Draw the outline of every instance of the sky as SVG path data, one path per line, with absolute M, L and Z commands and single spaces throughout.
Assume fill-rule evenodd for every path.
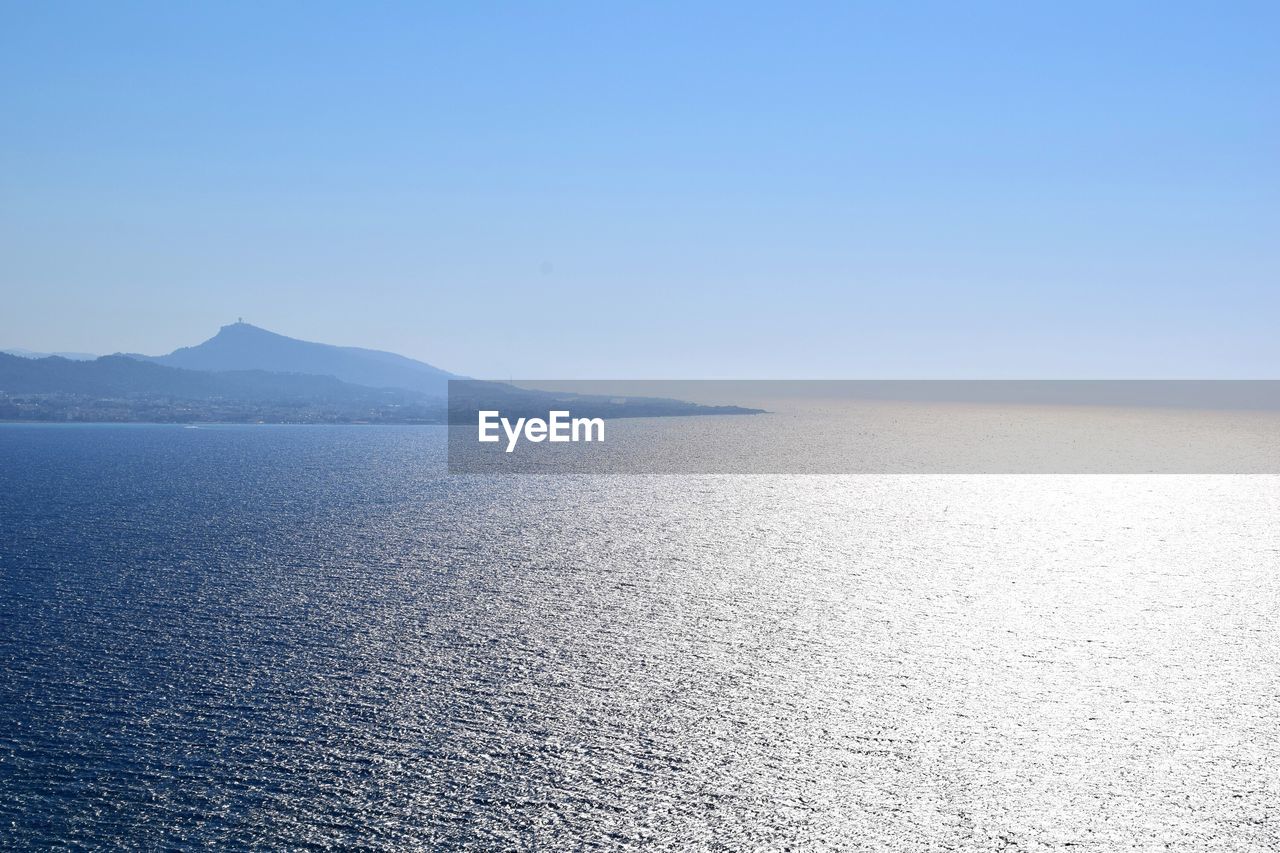
M 1280 378 L 1280 5 L 1273 3 L 751 3 L 40 3 L 0 1 L 0 347 L 156 354 L 201 341 L 237 318 L 302 339 L 389 349 L 471 376 L 571 378 Z

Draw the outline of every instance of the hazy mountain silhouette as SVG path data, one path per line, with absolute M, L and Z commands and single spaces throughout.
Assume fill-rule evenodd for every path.
M 0 420 L 90 420 L 183 422 L 198 421 L 343 423 L 348 422 L 405 423 L 444 422 L 446 415 L 445 400 L 437 394 L 400 388 L 379 388 L 344 382 L 331 376 L 251 370 L 209 371 L 171 367 L 126 355 L 106 356 L 89 362 L 54 357 L 34 359 L 0 353 Z M 732 407 L 707 407 L 678 401 L 636 397 L 625 399 L 532 391 L 502 383 L 469 381 L 450 414 L 456 416 L 481 404 L 523 416 L 545 416 L 549 409 L 569 405 L 581 417 L 632 417 L 748 413 L 754 411 Z
M 425 363 L 389 352 L 353 347 L 343 347 L 294 339 L 242 322 L 223 326 L 213 338 L 195 346 L 180 348 L 165 356 L 131 356 L 166 366 L 201 371 L 231 371 L 250 370 L 330 376 L 347 383 L 378 388 L 400 388 L 435 396 L 444 396 L 447 392 L 447 380 L 458 376 Z
M 160 357 L 120 354 L 81 362 L 59 357 L 33 358 L 0 354 L 0 419 L 83 420 L 101 416 L 110 420 L 328 422 L 422 423 L 444 420 L 450 379 L 463 378 L 422 362 L 388 352 L 300 341 L 241 322 L 225 326 L 210 340 Z M 637 417 L 752 413 L 758 411 L 730 406 L 703 406 L 671 399 L 554 393 L 518 388 L 507 383 L 467 381 L 450 413 L 454 418 L 483 408 L 496 408 L 522 416 L 544 416 L 550 408 L 571 405 L 576 415 L 591 417 Z
M 69 394 L 103 398 L 136 395 L 164 396 L 190 400 L 231 399 L 249 401 L 314 402 L 349 403 L 416 399 L 419 395 L 409 392 L 365 387 L 343 382 L 333 377 L 292 373 L 276 373 L 257 370 L 210 372 L 173 368 L 124 356 L 107 356 L 91 361 L 78 361 L 55 357 L 36 359 L 0 354 L 0 392 L 8 394 Z
M 99 358 L 95 354 L 76 352 L 39 352 L 18 348 L 0 350 L 1 353 L 33 359 L 47 358 L 53 356 L 79 361 L 87 361 Z

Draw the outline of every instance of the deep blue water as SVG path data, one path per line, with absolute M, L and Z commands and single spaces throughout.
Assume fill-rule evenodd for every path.
M 444 439 L 436 427 L 0 426 L 0 848 L 365 848 L 1036 849 L 1108 850 L 1171 845 L 1173 849 L 1270 849 L 1278 843 L 1277 622 L 1280 490 L 1272 477 L 1041 477 L 469 478 L 444 475 Z

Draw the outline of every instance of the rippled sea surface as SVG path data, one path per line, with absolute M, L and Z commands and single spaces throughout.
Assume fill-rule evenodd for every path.
M 1280 478 L 1264 476 L 1043 476 L 447 477 L 439 428 L 329 427 L 0 426 L 0 847 L 291 848 L 1030 850 L 1276 850 L 1280 840 Z

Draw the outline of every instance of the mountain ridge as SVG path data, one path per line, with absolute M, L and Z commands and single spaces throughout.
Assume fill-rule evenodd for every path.
M 122 355 L 104 356 L 90 362 L 55 357 L 32 359 L 0 353 L 0 420 L 89 421 L 340 423 L 361 422 L 407 423 L 438 422 L 444 417 L 444 400 L 407 390 L 375 388 L 343 382 L 331 376 L 251 370 L 214 372 L 171 367 Z
M 0 349 L 0 353 L 31 359 L 41 359 L 51 357 L 58 357 L 74 361 L 91 361 L 97 359 L 99 355 L 82 352 L 68 352 L 64 351 L 48 352 L 35 351 L 14 347 L 16 348 Z
M 420 396 L 395 389 L 381 389 L 347 383 L 330 376 L 255 370 L 225 371 L 201 371 L 170 367 L 122 355 L 102 356 L 92 361 L 67 359 L 56 356 L 34 359 L 0 353 L 0 390 L 9 393 L 62 393 L 100 396 L 146 394 L 193 400 L 224 398 L 251 400 L 301 400 L 346 401 L 383 399 L 396 400 L 414 399 Z
M 217 334 L 202 343 L 177 349 L 167 355 L 151 356 L 129 353 L 128 357 L 176 368 L 217 372 L 248 370 L 328 376 L 350 384 L 382 389 L 397 388 L 437 397 L 446 396 L 448 380 L 462 377 L 430 364 L 387 351 L 327 344 L 297 339 L 239 321 L 221 327 Z

